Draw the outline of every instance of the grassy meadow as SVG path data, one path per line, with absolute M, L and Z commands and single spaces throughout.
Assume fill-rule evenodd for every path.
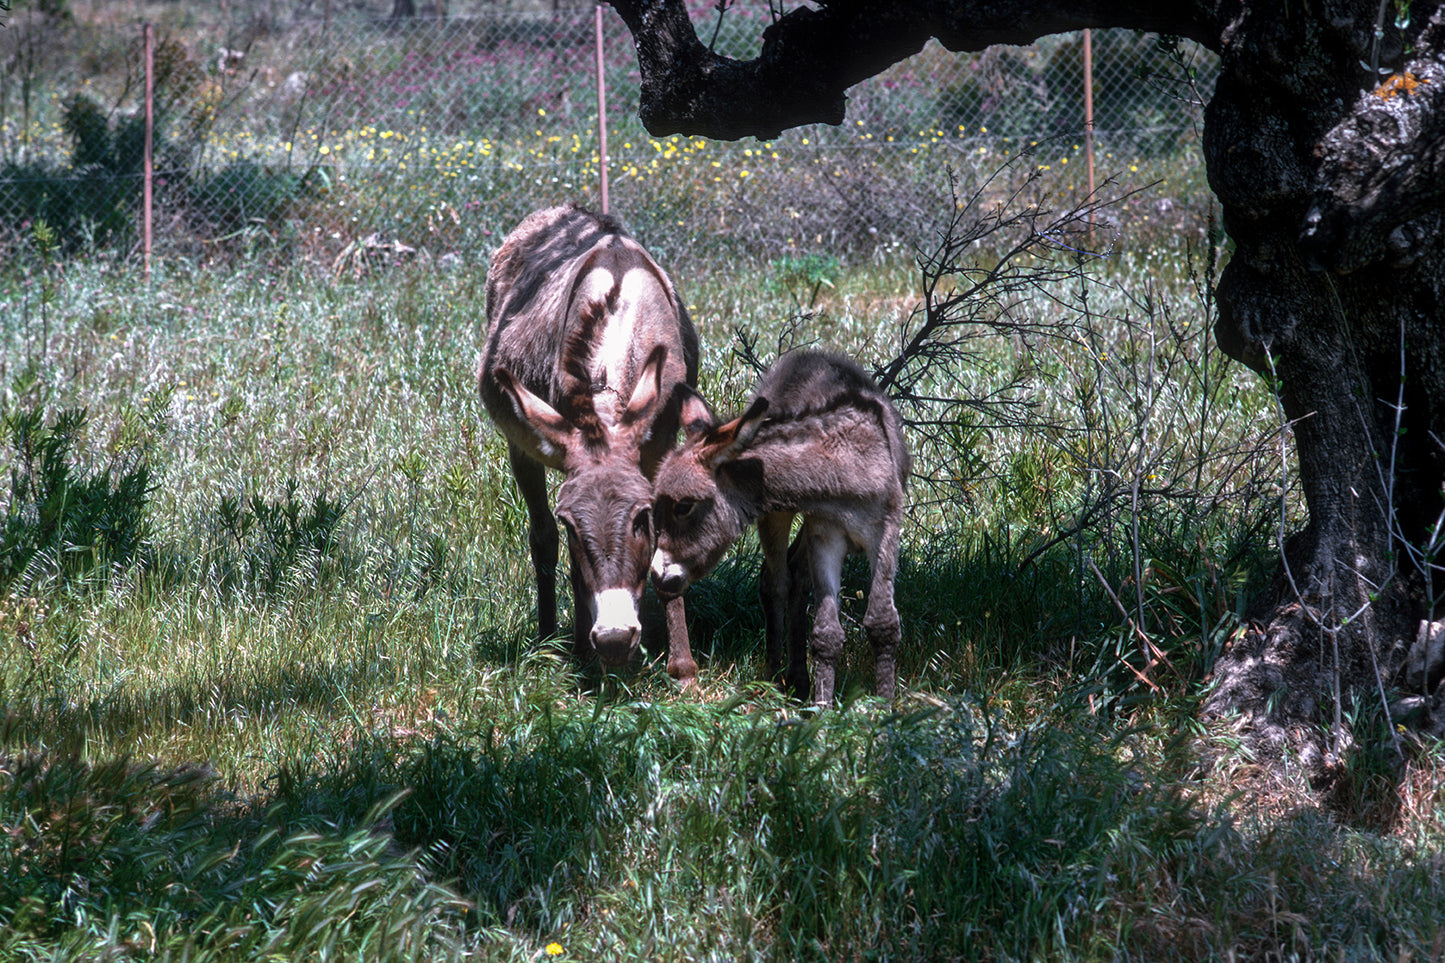
M 1007 309 L 1039 327 L 968 334 L 969 367 L 932 373 L 961 397 L 995 400 L 912 436 L 919 462 L 898 590 L 905 628 L 896 705 L 872 700 L 869 658 L 854 620 L 836 711 L 807 713 L 763 683 L 750 545 L 688 596 L 701 691 L 677 693 L 655 660 L 610 679 L 578 674 L 562 644 L 534 644 L 524 515 L 474 393 L 473 368 L 482 340 L 484 264 L 405 263 L 338 278 L 303 262 L 243 263 L 230 273 L 164 260 L 148 283 L 132 265 L 33 258 L 8 270 L 3 355 L 8 542 L 34 550 L 8 567 L 0 612 L 0 910 L 6 958 L 1015 959 L 1429 957 L 1442 946 L 1444 796 L 1438 748 L 1406 747 L 1403 759 L 1361 755 L 1323 807 L 1311 786 L 1268 775 L 1224 730 L 1202 731 L 1192 717 L 1210 665 L 1269 566 L 1288 468 L 1267 386 L 1217 353 L 1207 332 L 1208 245 L 1119 231 L 1110 254 Z M 755 375 L 743 357 L 816 342 L 886 362 L 921 295 L 917 263 L 886 255 L 672 265 L 704 336 L 703 391 L 724 411 L 742 404 Z
M 293 131 L 335 166 L 324 197 L 288 195 L 232 231 L 158 255 L 148 278 L 123 247 L 94 252 L 62 222 L 7 225 L 0 300 L 0 960 L 988 960 L 1441 959 L 1445 950 L 1445 755 L 1438 746 L 1380 738 L 1345 748 L 1335 783 L 1312 786 L 1301 766 L 1257 759 L 1226 722 L 1205 727 L 1195 713 L 1216 655 L 1239 628 L 1301 511 L 1283 419 L 1266 381 L 1226 359 L 1212 342 L 1210 285 L 1228 251 L 1191 151 L 1102 158 L 1105 202 L 1089 229 L 1068 214 L 1081 196 L 1078 145 L 1071 140 L 995 146 L 938 128 L 893 151 L 861 143 L 890 135 L 861 119 L 818 145 L 651 140 L 619 127 L 613 205 L 672 274 L 703 335 L 702 392 L 724 413 L 744 405 L 761 363 L 790 347 L 816 343 L 893 370 L 915 462 L 897 592 L 904 632 L 894 704 L 871 698 L 872 664 L 861 630 L 864 566 L 848 569 L 838 707 L 804 710 L 763 679 L 756 546 L 748 537 L 687 599 L 700 686 L 677 692 L 657 654 L 615 676 L 578 671 L 565 640 L 536 641 L 525 513 L 475 393 L 488 254 L 523 212 L 590 192 L 588 143 L 538 131 L 468 144 L 359 124 Z M 357 244 L 380 223 L 416 251 Z M 402 186 L 377 191 L 362 161 L 399 175 Z M 1381 725 L 1366 705 L 1352 710 L 1355 732 Z

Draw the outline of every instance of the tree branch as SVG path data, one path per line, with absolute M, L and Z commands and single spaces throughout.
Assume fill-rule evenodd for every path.
M 641 74 L 641 120 L 653 135 L 698 134 L 725 139 L 774 137 L 784 129 L 814 122 L 842 123 L 846 88 L 919 51 L 931 33 L 923 19 L 907 15 L 907 4 L 833 4 L 820 9 L 796 8 L 765 29 L 761 56 L 742 62 L 715 54 L 701 43 L 682 0 L 611 0 L 633 35 Z
M 820 122 L 837 125 L 844 120 L 847 88 L 920 51 L 929 38 L 937 38 L 950 50 L 979 50 L 996 43 L 1026 44 L 1046 34 L 1088 27 L 1126 26 L 1187 36 L 1217 49 L 1218 28 L 1208 29 L 1210 3 L 1106 2 L 1102 0 L 1038 0 L 1006 3 L 995 0 L 819 0 L 818 7 L 795 7 L 764 30 L 761 55 L 744 62 L 713 53 L 698 37 L 683 0 L 608 0 L 623 18 L 634 40 L 641 76 L 640 119 L 656 137 L 677 133 L 733 140 L 751 136 L 766 140 L 791 127 Z

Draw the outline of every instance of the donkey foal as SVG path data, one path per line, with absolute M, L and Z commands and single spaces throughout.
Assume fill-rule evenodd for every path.
M 844 640 L 838 601 L 843 560 L 851 550 L 866 554 L 872 570 L 864 627 L 875 654 L 877 695 L 893 698 L 896 650 L 902 631 L 893 598 L 899 540 L 910 461 L 896 411 L 866 373 L 848 358 L 814 351 L 795 351 L 780 358 L 763 377 L 745 414 L 720 426 L 695 391 L 684 396 L 681 415 L 687 433 L 685 443 L 666 457 L 655 478 L 653 491 L 657 546 L 652 563 L 653 580 L 662 596 L 676 596 L 713 568 L 748 524 L 757 524 L 764 559 L 759 586 L 765 617 L 769 673 L 778 676 L 784 634 L 789 636 L 788 688 L 801 699 L 809 693 L 807 658 L 801 626 L 810 587 L 816 604 L 809 643 L 814 660 L 813 702 L 832 703 L 837 662 Z M 787 544 L 793 520 L 799 514 L 803 520 L 792 552 Z

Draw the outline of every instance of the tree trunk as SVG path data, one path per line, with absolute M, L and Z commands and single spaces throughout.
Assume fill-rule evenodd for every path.
M 1285 413 L 1292 423 L 1309 524 L 1288 542 L 1279 574 L 1247 631 L 1220 658 L 1205 713 L 1216 716 L 1240 713 L 1246 729 L 1270 743 L 1293 743 L 1324 763 L 1335 749 L 1312 723 L 1334 722 L 1366 700 L 1377 707 L 1389 702 L 1421 620 L 1432 619 L 1439 590 L 1429 586 L 1445 470 L 1441 410 L 1445 397 L 1445 295 L 1439 166 L 1429 190 L 1400 190 L 1400 178 L 1380 177 L 1404 151 L 1418 160 L 1400 165 L 1414 178 L 1430 153 L 1409 142 L 1439 110 L 1423 102 L 1422 90 L 1445 86 L 1437 42 L 1439 11 L 1436 27 L 1421 36 L 1411 63 L 1396 66 L 1420 82 L 1413 94 L 1371 89 L 1358 61 L 1400 50 L 1375 51 L 1358 24 L 1283 18 L 1273 29 L 1244 34 L 1223 49 L 1223 71 L 1206 117 L 1205 158 L 1235 251 L 1220 280 L 1217 340 L 1227 353 L 1276 381 Z M 1438 688 L 1421 706 L 1423 727 L 1441 730 L 1445 705 Z M 1287 59 L 1275 54 L 1285 29 L 1296 30 Z M 1373 175 L 1384 186 L 1372 191 L 1361 187 Z
M 1426 638 L 1445 596 L 1445 571 L 1435 566 L 1445 497 L 1445 117 L 1445 18 L 1440 1 L 1414 0 L 1408 23 L 1395 23 L 1396 3 L 1365 0 L 1283 3 L 1272 0 L 1197 0 L 1172 4 L 1093 0 L 917 0 L 875 4 L 840 0 L 791 11 L 767 28 L 760 57 L 746 63 L 716 56 L 698 41 L 681 0 L 611 0 L 634 35 L 642 78 L 641 118 L 652 133 L 764 138 L 799 123 L 842 121 L 848 86 L 917 51 L 930 35 L 952 50 L 978 50 L 997 42 L 1026 43 L 1051 32 L 1118 25 L 1191 37 L 1221 55 L 1221 75 L 1206 114 L 1204 157 L 1234 250 L 1219 283 L 1217 339 L 1225 351 L 1275 382 L 1293 430 L 1309 521 L 1286 545 L 1279 575 L 1248 629 L 1219 659 L 1205 715 L 1234 718 L 1264 744 L 1291 744 L 1322 764 L 1339 748 L 1324 727 L 1367 703 L 1410 707 L 1415 723 L 1445 735 L 1445 669 L 1428 660 L 1402 675 L 1413 642 Z

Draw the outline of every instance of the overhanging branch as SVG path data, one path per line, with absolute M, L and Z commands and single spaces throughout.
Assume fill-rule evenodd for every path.
M 610 0 L 633 35 L 641 74 L 641 120 L 653 135 L 696 134 L 724 139 L 771 138 L 788 128 L 816 122 L 840 124 L 844 117 L 847 88 L 920 50 L 931 34 L 925 21 L 904 4 L 833 4 L 817 9 L 801 7 L 787 13 L 764 30 L 762 53 L 753 60 L 741 61 L 715 54 L 700 41 L 682 0 Z
M 640 119 L 656 137 L 677 133 L 733 140 L 745 137 L 772 138 L 788 128 L 814 123 L 840 124 L 844 120 L 847 88 L 920 51 L 929 38 L 937 38 L 950 50 L 979 50 L 996 43 L 1025 44 L 1043 35 L 1087 27 L 1123 26 L 1177 34 L 1217 46 L 1217 29 L 1206 28 L 1208 2 L 1167 4 L 1097 0 L 1041 0 L 1007 3 L 982 0 L 821 0 L 816 7 L 796 7 L 764 29 L 760 56 L 747 62 L 717 55 L 699 40 L 683 0 L 606 0 L 618 11 L 633 37 L 641 75 Z

